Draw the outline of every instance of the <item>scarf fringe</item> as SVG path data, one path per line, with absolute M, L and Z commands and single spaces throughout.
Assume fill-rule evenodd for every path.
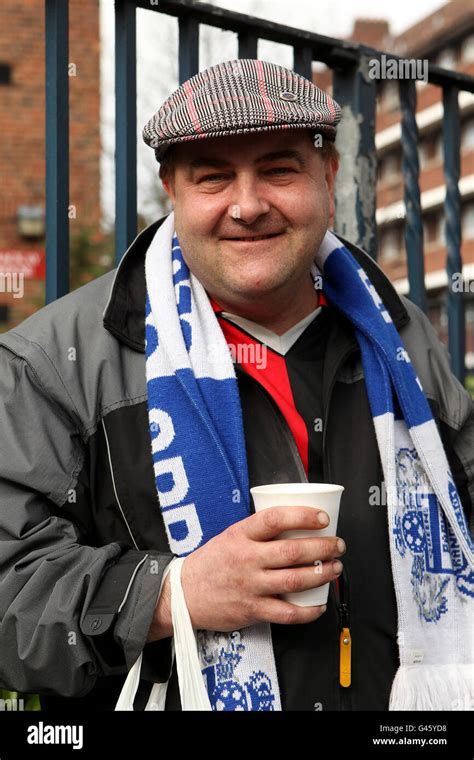
M 474 664 L 426 665 L 401 666 L 397 672 L 392 687 L 389 707 L 389 711 L 432 711 L 441 710 L 445 711 L 474 710 Z

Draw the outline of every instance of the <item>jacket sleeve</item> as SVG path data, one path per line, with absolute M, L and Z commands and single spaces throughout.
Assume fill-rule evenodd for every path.
M 474 540 L 474 403 L 472 403 L 470 413 L 463 423 L 453 443 L 452 452 L 450 463 L 453 475 L 468 521 L 471 536 Z
M 0 450 L 0 685 L 9 689 L 32 693 L 81 697 L 94 687 L 98 677 L 126 672 L 144 644 L 158 594 L 164 569 L 173 556 L 158 552 L 134 551 L 118 541 L 98 547 L 82 544 L 80 527 L 61 514 L 61 508 L 73 492 L 84 459 L 85 439 L 72 404 L 58 402 L 62 395 L 69 396 L 54 372 L 45 372 L 46 361 L 38 354 L 38 362 L 31 362 L 8 347 L 8 342 L 3 335 L 0 344 L 0 415 L 2 423 L 2 440 Z M 162 653 L 165 674 L 169 664 L 169 639 L 147 645 L 147 650 Z M 152 559 L 155 573 L 149 572 Z
M 176 554 L 154 553 L 149 555 L 143 565 L 143 569 L 131 585 L 131 589 L 121 604 L 114 630 L 114 638 L 123 649 L 128 669 L 132 667 L 141 652 L 143 656 L 141 672 L 141 678 L 151 683 L 168 681 L 171 676 L 172 664 L 171 637 L 148 643 L 146 641 L 152 618 L 158 599 L 158 593 L 164 570 Z
M 439 340 L 435 330 L 426 316 L 421 310 L 407 299 L 402 298 L 415 325 L 415 329 L 404 332 L 403 337 L 410 356 L 431 406 L 438 425 L 443 443 L 452 473 L 472 536 L 474 532 L 474 403 L 470 394 L 457 379 L 451 370 L 449 353 L 444 345 Z

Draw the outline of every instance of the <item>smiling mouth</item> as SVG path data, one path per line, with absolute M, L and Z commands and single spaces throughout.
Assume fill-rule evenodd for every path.
M 276 232 L 278 233 L 273 233 L 264 235 L 260 235 L 240 237 L 225 238 L 225 240 L 243 242 L 253 242 L 272 238 L 278 236 L 284 233 L 278 232 Z

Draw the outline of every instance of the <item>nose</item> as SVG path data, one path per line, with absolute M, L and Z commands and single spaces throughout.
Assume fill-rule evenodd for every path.
M 270 208 L 270 204 L 262 194 L 262 189 L 256 177 L 247 174 L 236 178 L 233 186 L 232 201 L 228 209 L 229 214 L 234 218 L 250 225 L 260 216 L 269 212 Z

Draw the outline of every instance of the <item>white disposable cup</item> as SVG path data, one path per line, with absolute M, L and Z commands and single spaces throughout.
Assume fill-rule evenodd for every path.
M 344 487 L 336 484 L 316 483 L 286 483 L 257 486 L 250 489 L 253 499 L 256 512 L 272 507 L 303 506 L 321 509 L 329 515 L 329 525 L 323 528 L 315 530 L 290 530 L 279 534 L 276 538 L 292 538 L 336 536 L 340 502 Z M 321 586 L 297 592 L 286 593 L 281 595 L 284 600 L 299 606 L 317 606 L 326 604 L 328 597 L 330 583 Z M 315 575 L 322 569 L 321 564 L 315 564 Z

